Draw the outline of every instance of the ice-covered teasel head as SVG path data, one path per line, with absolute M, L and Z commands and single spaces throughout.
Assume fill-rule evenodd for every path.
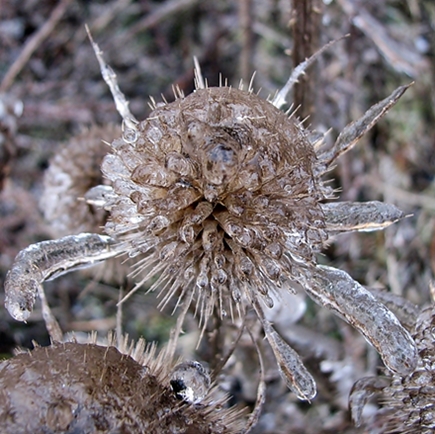
M 415 346 L 409 334 L 390 311 L 344 271 L 316 264 L 316 256 L 322 249 L 329 235 L 350 231 L 379 230 L 405 216 L 394 206 L 378 202 L 355 203 L 327 201 L 333 198 L 333 191 L 325 184 L 324 176 L 342 153 L 348 151 L 358 140 L 398 99 L 408 87 L 400 87 L 387 98 L 370 108 L 362 117 L 345 128 L 330 149 L 322 140 L 312 143 L 309 134 L 296 119 L 280 110 L 291 86 L 304 68 L 298 67 L 286 86 L 270 101 L 262 99 L 251 91 L 224 86 L 213 88 L 205 86 L 198 65 L 196 69 L 196 91 L 186 97 L 179 91 L 175 102 L 155 104 L 147 120 L 137 121 L 128 109 L 128 104 L 118 87 L 114 73 L 104 62 L 98 47 L 94 44 L 104 78 L 110 87 L 123 121 L 123 135 L 111 143 L 111 152 L 103 159 L 102 172 L 111 185 L 92 189 L 87 197 L 111 213 L 105 228 L 108 237 L 83 234 L 80 241 L 66 237 L 43 248 L 55 250 L 61 246 L 64 252 L 55 262 L 50 255 L 23 251 L 8 276 L 6 306 L 17 319 L 25 319 L 31 311 L 35 294 L 19 280 L 20 267 L 29 270 L 35 260 L 40 261 L 36 275 L 28 275 L 38 284 L 62 270 L 75 268 L 119 254 L 140 256 L 133 273 L 138 279 L 137 289 L 156 277 L 149 290 L 160 291 L 162 308 L 175 297 L 184 316 L 188 305 L 195 304 L 202 329 L 213 315 L 230 319 L 251 307 L 255 309 L 277 359 L 281 374 L 291 389 L 302 399 L 312 399 L 316 393 L 315 383 L 297 354 L 279 335 L 265 317 L 264 310 L 273 304 L 271 293 L 291 290 L 296 285 L 303 287 L 311 298 L 340 316 L 360 331 L 377 349 L 387 367 L 396 372 L 411 372 L 418 361 Z
M 434 386 L 435 374 L 435 348 L 434 344 L 435 310 L 432 299 L 432 304 L 421 309 L 408 302 L 404 302 L 397 296 L 401 316 L 406 313 L 406 321 L 414 339 L 420 356 L 416 369 L 412 373 L 402 374 L 389 372 L 378 376 L 362 378 L 355 383 L 350 394 L 349 405 L 354 422 L 361 429 L 371 433 L 430 434 L 435 431 L 435 390 Z M 377 412 L 363 413 L 364 406 L 371 400 L 375 395 L 380 407 Z M 401 306 L 406 307 L 406 312 Z M 433 285 L 431 289 L 433 295 Z
M 195 381 L 195 374 L 204 377 L 204 369 L 199 362 L 183 362 L 192 366 L 189 378 L 184 378 L 190 397 L 195 397 L 194 402 L 179 396 L 170 385 L 180 366 L 163 350 L 157 351 L 155 346 L 145 346 L 143 339 L 134 345 L 125 339 L 115 343 L 111 338 L 107 344 L 96 343 L 94 338 L 88 343 L 69 342 L 55 343 L 48 347 L 37 347 L 32 351 L 22 353 L 0 363 L 0 431 L 4 434 L 31 432 L 70 433 L 76 432 L 93 434 L 105 432 L 140 433 L 145 432 L 152 434 L 175 432 L 180 433 L 242 433 L 244 418 L 241 411 L 228 407 L 225 396 L 208 382 Z

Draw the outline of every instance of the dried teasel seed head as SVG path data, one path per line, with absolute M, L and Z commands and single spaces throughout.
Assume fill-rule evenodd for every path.
M 408 375 L 393 375 L 391 381 L 379 389 L 378 399 L 382 406 L 373 422 L 372 432 L 395 434 L 409 434 L 413 433 L 432 434 L 435 430 L 435 312 L 432 306 L 422 311 L 418 318 L 413 335 L 419 354 L 419 359 L 416 370 Z
M 111 124 L 103 126 L 94 125 L 71 138 L 50 160 L 49 166 L 44 175 L 43 191 L 39 204 L 42 211 L 52 237 L 57 238 L 69 235 L 79 234 L 83 232 L 102 233 L 108 216 L 107 207 L 101 205 L 101 201 L 95 200 L 95 191 L 99 196 L 110 195 L 111 188 L 107 180 L 103 178 L 101 171 L 101 165 L 103 158 L 109 150 L 109 143 L 121 134 L 121 128 Z M 110 283 L 118 284 L 123 283 L 128 272 L 128 266 L 118 259 L 110 259 L 108 264 L 86 271 L 86 273 Z
M 92 232 L 101 233 L 107 218 L 107 211 L 89 204 L 84 199 L 90 189 L 104 183 L 100 168 L 103 158 L 109 150 L 108 142 L 110 142 L 120 135 L 120 128 L 114 125 L 107 125 L 103 127 L 93 126 L 72 137 L 51 159 L 44 176 L 44 189 L 40 201 L 40 207 L 49 226 L 52 236 L 57 238 L 67 235 L 77 234 L 81 232 Z
M 103 159 L 102 172 L 112 182 L 115 194 L 110 220 L 106 225 L 106 232 L 118 240 L 128 243 L 127 251 L 133 256 L 139 253 L 149 254 L 142 266 L 146 280 L 151 277 L 156 266 L 160 263 L 161 275 L 154 287 L 166 287 L 167 299 L 178 290 L 195 291 L 204 323 L 216 307 L 221 317 L 232 311 L 234 302 L 241 299 L 247 286 L 261 294 L 266 301 L 269 289 L 278 288 L 290 280 L 301 281 L 315 262 L 315 256 L 327 238 L 321 201 L 331 194 L 316 173 L 317 158 L 304 130 L 292 119 L 271 104 L 252 93 L 226 87 L 201 89 L 186 97 L 155 108 L 148 118 L 137 125 L 137 138 L 133 144 L 119 138 L 112 143 L 112 154 Z
M 224 399 L 216 395 L 216 390 L 195 381 L 193 370 L 183 377 L 193 399 L 180 401 L 170 384 L 175 363 L 163 352 L 157 354 L 155 346 L 144 351 L 144 342 L 140 340 L 137 346 L 125 345 L 119 349 L 112 345 L 80 344 L 76 342 L 56 343 L 48 347 L 38 347 L 27 353 L 22 353 L 9 360 L 0 363 L 0 431 L 5 434 L 31 432 L 70 433 L 74 432 L 89 433 L 115 432 L 132 433 L 146 432 L 152 434 L 171 432 L 184 433 L 239 433 L 243 427 L 241 412 L 226 408 Z M 195 364 L 197 372 L 201 370 L 199 362 L 190 362 Z

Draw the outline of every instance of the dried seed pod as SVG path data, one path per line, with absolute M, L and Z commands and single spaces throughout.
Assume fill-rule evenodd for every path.
M 44 177 L 44 189 L 40 201 L 41 208 L 54 238 L 77 234 L 81 232 L 94 232 L 101 233 L 101 228 L 106 223 L 107 212 L 103 209 L 90 205 L 83 199 L 90 189 L 103 183 L 103 179 L 100 168 L 103 157 L 107 154 L 109 147 L 103 140 L 110 142 L 120 135 L 120 128 L 114 125 L 108 125 L 104 127 L 94 126 L 71 138 L 67 144 L 50 160 L 49 165 Z
M 38 347 L 30 352 L 20 354 L 9 360 L 0 363 L 0 431 L 5 434 L 13 434 L 21 432 L 44 433 L 103 433 L 111 432 L 136 433 L 142 432 L 153 433 L 171 432 L 184 433 L 237 433 L 242 429 L 243 419 L 240 412 L 226 408 L 224 399 L 218 397 L 213 389 L 209 390 L 210 382 L 198 384 L 183 376 L 193 400 L 180 401 L 171 386 L 174 374 L 174 361 L 169 359 L 164 351 L 157 355 L 154 346 L 144 351 L 144 342 L 140 340 L 136 347 L 124 345 L 120 350 L 111 345 L 81 344 L 74 342 L 56 343 L 48 347 Z M 195 365 L 197 371 L 203 367 L 197 362 L 185 363 L 191 366 Z
M 381 404 L 381 408 L 370 423 L 370 432 L 377 433 L 402 434 L 429 434 L 435 431 L 435 349 L 434 345 L 435 335 L 435 312 L 433 306 L 423 310 L 420 314 L 415 325 L 413 334 L 419 354 L 419 359 L 416 369 L 407 375 L 400 375 L 396 374 L 389 378 L 368 377 L 361 380 L 355 384 L 352 390 L 350 400 L 350 406 L 355 423 L 359 426 L 364 422 L 361 417 L 363 407 L 370 395 L 376 393 L 378 400 Z
M 221 311 L 230 312 L 229 303 L 234 303 L 222 275 L 236 277 L 232 283 L 243 292 L 242 281 L 235 276 L 245 276 L 242 280 L 256 280 L 261 287 L 265 288 L 280 284 L 283 279 L 299 280 L 315 262 L 314 253 L 319 251 L 327 237 L 320 201 L 331 193 L 313 173 L 316 157 L 303 129 L 271 104 L 251 93 L 229 88 L 198 89 L 193 95 L 156 108 L 147 120 L 139 123 L 137 139 L 133 146 L 117 139 L 112 144 L 113 154 L 106 157 L 102 166 L 103 174 L 113 182 L 115 196 L 111 219 L 106 226 L 107 233 L 117 239 L 129 243 L 128 254 L 146 253 L 142 246 L 133 244 L 135 240 L 155 236 L 150 255 L 160 255 L 168 246 L 182 245 L 186 251 L 186 262 L 192 259 L 197 278 L 192 287 L 192 291 L 206 291 L 207 303 L 214 306 L 220 296 L 224 304 Z M 171 280 L 167 292 L 174 292 L 175 276 L 184 273 L 184 262 L 175 263 L 176 256 L 166 256 L 167 267 L 163 271 L 163 280 Z M 286 260 L 278 263 L 269 253 L 271 247 L 275 251 L 287 251 Z M 136 197 L 142 197 L 144 187 L 151 191 L 146 196 L 146 206 L 140 207 Z M 226 258 L 218 273 L 214 265 L 221 257 Z M 127 161 L 133 152 L 137 163 L 133 168 Z M 124 181 L 121 192 L 116 183 L 121 173 Z M 181 290 L 187 283 L 177 280 L 177 285 Z M 127 183 L 130 199 L 123 194 Z M 269 203 L 264 207 L 257 206 L 264 199 Z M 254 264 L 249 272 L 243 264 Z M 168 143 L 178 143 L 168 150 Z M 163 191 L 157 196 L 153 196 L 153 191 Z

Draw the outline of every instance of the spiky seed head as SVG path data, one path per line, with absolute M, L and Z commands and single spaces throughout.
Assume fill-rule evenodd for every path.
M 157 353 L 154 346 L 144 351 L 143 340 L 135 347 L 130 345 L 119 349 L 111 345 L 81 344 L 76 342 L 56 343 L 48 347 L 37 347 L 31 352 L 22 353 L 0 364 L 0 431 L 5 434 L 13 434 L 21 432 L 82 432 L 91 433 L 111 432 L 159 434 L 165 432 L 219 434 L 240 432 L 243 426 L 241 412 L 226 407 L 225 400 L 215 389 L 205 391 L 201 384 L 198 395 L 195 382 L 186 379 L 192 395 L 196 397 L 195 403 L 180 401 L 170 386 L 171 373 L 176 363 L 163 352 Z
M 245 285 L 252 285 L 270 304 L 269 289 L 281 286 L 290 280 L 301 280 L 307 268 L 315 263 L 315 255 L 326 238 L 323 215 L 319 202 L 329 193 L 315 173 L 316 155 L 303 130 L 297 123 L 268 102 L 249 92 L 225 87 L 201 89 L 186 97 L 158 107 L 137 127 L 138 133 L 133 144 L 119 138 L 112 143 L 113 153 L 105 158 L 102 167 L 103 174 L 111 180 L 117 197 L 112 207 L 110 220 L 106 225 L 106 231 L 117 239 L 128 243 L 129 254 L 147 253 L 149 258 L 141 265 L 146 279 L 153 276 L 156 265 L 161 271 L 159 286 L 164 287 L 170 296 L 180 289 L 184 295 L 189 291 L 196 291 L 201 303 L 201 315 L 206 319 L 218 304 L 220 315 L 225 315 L 234 303 L 240 303 Z
M 243 299 L 247 287 L 261 295 L 268 305 L 272 303 L 268 294 L 269 288 L 278 288 L 292 281 L 301 281 L 315 261 L 315 253 L 319 251 L 326 238 L 324 218 L 319 202 L 330 193 L 314 170 L 317 161 L 315 153 L 304 131 L 297 122 L 255 94 L 226 87 L 199 89 L 190 95 L 156 107 L 147 120 L 138 124 L 134 143 L 119 138 L 112 143 L 113 153 L 103 160 L 102 171 L 112 183 L 116 195 L 106 229 L 109 234 L 128 245 L 127 249 L 132 256 L 143 253 L 149 256 L 140 264 L 147 280 L 158 270 L 162 272 L 154 287 L 166 288 L 165 302 L 179 290 L 184 297 L 188 292 L 196 291 L 201 315 L 205 320 L 217 306 L 219 314 L 224 315 Z
M 91 206 L 83 200 L 88 190 L 104 182 L 100 168 L 102 160 L 109 150 L 109 145 L 103 141 L 110 142 L 120 135 L 120 128 L 114 125 L 109 124 L 103 127 L 95 125 L 72 137 L 64 146 L 60 145 L 60 151 L 56 153 L 50 161 L 49 166 L 44 175 L 44 189 L 40 201 L 40 207 L 54 237 L 58 237 L 85 232 L 94 232 L 101 233 L 107 218 L 107 212 Z
M 428 434 L 433 433 L 435 429 L 435 349 L 434 345 L 435 333 L 435 310 L 431 307 L 424 310 L 419 316 L 413 336 L 419 353 L 419 360 L 415 371 L 406 376 L 394 375 L 391 383 L 383 389 L 379 399 L 382 404 L 382 409 L 376 417 L 376 426 L 382 426 L 383 432 L 391 434 L 409 434 L 413 433 Z

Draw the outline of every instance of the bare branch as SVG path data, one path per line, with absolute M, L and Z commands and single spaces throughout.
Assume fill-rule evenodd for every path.
M 50 34 L 61 19 L 72 0 L 62 0 L 53 10 L 49 18 L 45 23 L 27 42 L 24 48 L 18 57 L 9 69 L 2 81 L 0 87 L 0 92 L 5 92 L 9 89 L 16 77 L 24 67 L 34 52 L 40 45 Z

